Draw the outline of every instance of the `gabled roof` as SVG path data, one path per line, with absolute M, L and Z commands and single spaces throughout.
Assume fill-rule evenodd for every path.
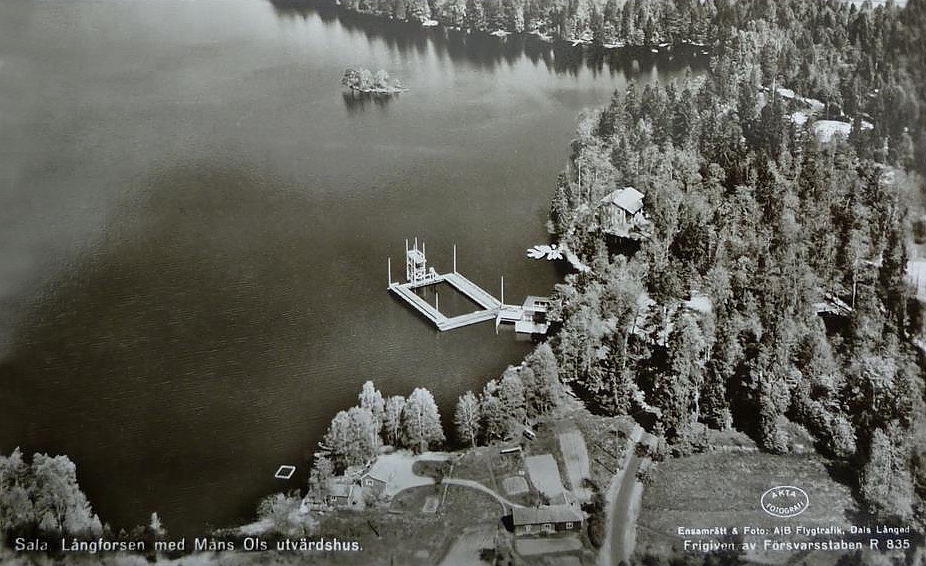
M 552 505 L 548 506 L 521 508 L 514 508 L 512 512 L 512 519 L 515 526 L 521 525 L 551 523 L 580 522 L 583 520 L 583 516 L 576 508 L 571 505 Z
M 350 498 L 352 492 L 354 487 L 353 484 L 340 481 L 336 478 L 333 478 L 328 481 L 328 495 L 331 497 L 339 497 Z
M 601 200 L 601 204 L 615 205 L 625 210 L 631 214 L 636 214 L 643 206 L 643 199 L 644 195 L 632 187 L 624 187 L 626 188 L 615 190 L 606 196 Z
M 386 463 L 384 458 L 380 457 L 375 460 L 360 476 L 360 478 L 370 477 L 377 480 L 387 483 L 393 474 L 392 466 Z
M 576 501 L 574 496 L 569 492 L 564 490 L 563 492 L 549 499 L 550 505 L 573 505 Z

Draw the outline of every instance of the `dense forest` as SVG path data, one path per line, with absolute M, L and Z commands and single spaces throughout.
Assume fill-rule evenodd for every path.
M 923 525 L 926 490 L 926 427 L 923 397 L 922 352 L 914 345 L 923 328 L 921 308 L 905 283 L 913 211 L 921 211 L 923 189 L 913 137 L 922 140 L 922 103 L 909 81 L 922 76 L 917 58 L 926 28 L 922 3 L 861 12 L 825 2 L 780 2 L 770 15 L 732 33 L 720 34 L 716 55 L 704 80 L 629 86 L 602 109 L 588 114 L 580 125 L 569 167 L 561 176 L 552 208 L 552 230 L 585 268 L 557 288 L 552 316 L 560 329 L 551 342 L 563 377 L 607 414 L 634 414 L 666 438 L 677 455 L 701 449 L 707 428 L 736 428 L 752 435 L 764 450 L 780 453 L 787 449 L 786 423 L 800 424 L 819 440 L 817 449 L 838 464 L 872 518 Z M 613 237 L 603 228 L 601 199 L 625 185 L 643 192 L 649 231 L 638 239 Z M 793 74 L 816 96 L 829 87 L 834 95 L 823 104 L 854 124 L 848 135 L 822 136 L 817 117 L 796 119 L 812 102 L 779 86 L 797 87 Z M 825 57 L 815 67 L 803 68 L 780 49 L 798 37 L 803 50 Z M 741 2 L 743 12 L 771 3 Z M 846 85 L 881 84 L 878 90 Z M 797 21 L 780 15 L 804 13 Z
M 923 109 L 926 61 L 915 55 L 926 52 L 926 1 L 912 0 L 902 11 L 891 2 L 873 9 L 869 1 L 860 5 L 840 0 L 807 1 L 737 0 L 351 0 L 341 2 L 347 10 L 413 21 L 435 20 L 447 26 L 476 31 L 528 32 L 555 39 L 601 45 L 669 46 L 681 43 L 696 43 L 716 48 L 723 64 L 732 67 L 723 72 L 726 82 L 735 77 L 767 85 L 786 87 L 823 103 L 827 115 L 870 121 L 875 127 L 868 135 L 874 139 L 888 138 L 888 145 L 868 143 L 860 156 L 885 160 L 884 151 L 892 162 L 924 163 Z M 722 50 L 740 49 L 739 56 L 725 56 Z M 743 60 L 750 62 L 748 75 L 739 64 Z

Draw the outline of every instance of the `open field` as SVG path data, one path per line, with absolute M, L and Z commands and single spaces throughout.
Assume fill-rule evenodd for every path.
M 793 536 L 771 534 L 774 528 L 783 526 L 826 527 L 836 525 L 847 528 L 852 524 L 857 512 L 849 488 L 833 480 L 828 472 L 824 458 L 809 454 L 779 456 L 760 453 L 732 453 L 714 452 L 661 462 L 654 469 L 644 491 L 637 531 L 637 556 L 651 555 L 664 561 L 670 556 L 684 555 L 683 539 L 704 542 L 721 537 L 678 536 L 678 528 L 733 527 L 749 526 L 770 529 L 767 536 L 745 536 L 745 542 L 758 542 L 761 549 L 762 539 L 802 540 Z M 810 501 L 808 508 L 798 519 L 776 519 L 766 514 L 760 507 L 759 499 L 766 490 L 779 485 L 799 486 L 808 493 Z M 784 552 L 772 553 L 752 552 L 746 557 L 758 563 L 769 564 L 783 563 L 795 554 Z M 801 560 L 810 566 L 817 564 L 832 566 L 838 556 L 834 553 L 818 552 L 801 556 Z M 689 551 L 691 557 L 702 553 Z
M 509 482 L 506 488 L 505 478 L 522 477 L 527 484 L 527 477 L 524 471 L 524 463 L 522 453 L 500 454 L 500 445 L 491 445 L 469 450 L 459 459 L 455 463 L 451 477 L 475 481 L 496 492 L 509 498 L 512 502 L 523 505 L 534 505 L 538 500 L 538 495 L 529 483 L 524 490 L 519 489 L 512 492 L 508 491 L 507 487 L 514 487 L 514 482 Z
M 451 547 L 456 537 L 468 527 L 485 525 L 492 530 L 502 522 L 498 504 L 489 496 L 466 487 L 433 485 L 411 488 L 400 493 L 393 499 L 388 510 L 382 509 L 360 513 L 341 511 L 324 516 L 321 521 L 318 536 L 337 536 L 342 540 L 358 540 L 364 551 L 359 553 L 319 554 L 317 564 L 347 564 L 360 566 L 368 564 L 436 565 Z M 446 497 L 436 513 L 431 513 L 428 504 L 440 499 L 445 486 L 447 490 Z
M 591 495 L 588 489 L 583 486 L 584 479 L 590 478 L 590 462 L 586 444 L 582 434 L 578 431 L 560 432 L 559 439 L 561 451 L 563 455 L 568 480 L 574 495 L 579 499 L 584 501 L 589 499 Z
M 505 494 L 509 496 L 513 495 L 517 495 L 528 492 L 529 490 L 527 482 L 525 478 L 521 476 L 509 476 L 503 480 Z
M 525 459 L 531 482 L 547 497 L 552 499 L 560 495 L 565 491 L 558 468 L 556 459 L 550 454 L 541 454 L 543 455 L 530 456 Z
M 556 538 L 542 538 L 520 539 L 515 541 L 515 547 L 518 553 L 524 556 L 528 556 L 567 552 L 579 552 L 582 548 L 582 543 L 578 537 L 558 537 Z
M 453 543 L 441 562 L 439 566 L 489 566 L 489 563 L 481 560 L 481 550 L 495 547 L 495 535 L 498 527 L 488 524 L 483 524 L 467 528 Z
M 565 411 L 535 426 L 538 437 L 525 445 L 525 455 L 552 454 L 559 464 L 561 477 L 569 477 L 569 472 L 559 435 L 573 433 L 577 430 L 584 439 L 588 459 L 590 480 L 597 485 L 606 489 L 624 456 L 625 438 L 633 426 L 633 421 L 628 417 L 605 417 L 592 415 L 582 407 Z

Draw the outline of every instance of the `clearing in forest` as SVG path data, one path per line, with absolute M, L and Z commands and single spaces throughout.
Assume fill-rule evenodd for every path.
M 590 477 L 590 461 L 584 437 L 577 429 L 559 434 L 559 441 L 569 482 L 572 487 L 572 493 L 578 499 L 584 501 L 590 499 L 591 495 L 588 490 L 583 484 L 585 479 Z
M 525 462 L 530 476 L 531 481 L 536 488 L 547 497 L 552 499 L 563 494 L 566 490 L 562 483 L 557 464 L 555 458 L 550 454 L 542 454 L 525 458 Z

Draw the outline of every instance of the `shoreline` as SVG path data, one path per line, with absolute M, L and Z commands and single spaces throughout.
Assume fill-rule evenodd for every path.
M 494 30 L 469 27 L 445 21 L 433 14 L 426 19 L 410 18 L 400 18 L 388 13 L 354 8 L 339 0 L 335 0 L 330 6 L 353 15 L 373 18 L 380 20 L 416 25 L 423 29 L 437 29 L 462 32 L 467 35 L 482 35 L 496 38 L 503 41 L 512 36 L 520 38 L 535 38 L 542 43 L 555 47 L 564 46 L 593 52 L 597 50 L 610 52 L 627 49 L 634 50 L 644 50 L 648 53 L 670 52 L 677 48 L 687 48 L 707 50 L 714 49 L 718 42 L 686 38 L 669 41 L 662 40 L 649 42 L 645 41 L 638 42 L 630 41 L 626 38 L 607 42 L 588 37 L 586 33 L 579 37 L 560 37 L 548 32 L 544 32 L 539 29 L 515 31 L 502 27 Z

